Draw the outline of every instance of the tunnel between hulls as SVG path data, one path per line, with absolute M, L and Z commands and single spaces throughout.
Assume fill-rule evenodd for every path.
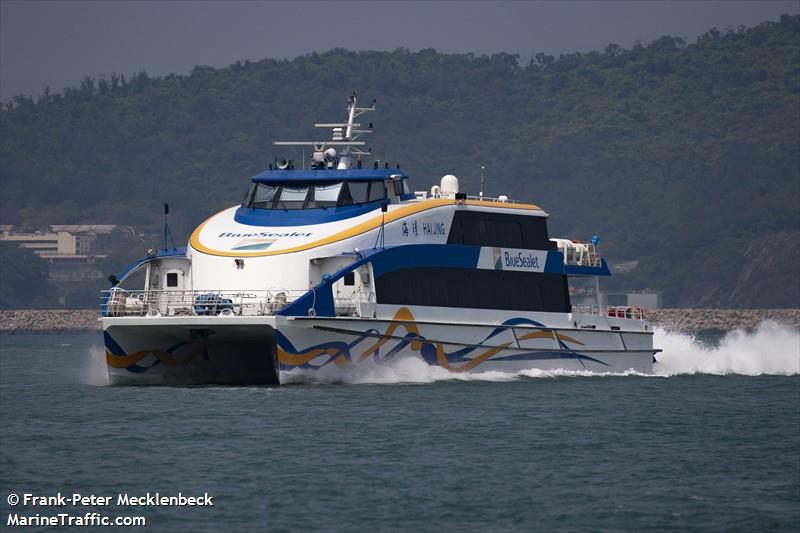
M 275 330 L 267 324 L 247 324 L 115 325 L 111 324 L 104 331 L 106 359 L 110 382 L 114 384 L 137 383 L 177 385 L 208 384 L 234 384 L 241 385 L 264 384 L 279 384 L 275 339 Z

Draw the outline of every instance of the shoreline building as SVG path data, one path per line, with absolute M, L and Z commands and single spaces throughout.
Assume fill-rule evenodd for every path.
M 47 231 L 16 232 L 13 225 L 0 225 L 0 241 L 17 242 L 21 248 L 29 249 L 48 264 L 48 280 L 55 282 L 81 282 L 98 280 L 104 277 L 104 273 L 97 267 L 97 261 L 109 257 L 104 251 L 116 232 L 120 230 L 118 225 L 50 225 Z

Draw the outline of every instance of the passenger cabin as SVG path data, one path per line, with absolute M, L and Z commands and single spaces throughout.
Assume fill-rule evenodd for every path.
M 457 308 L 495 309 L 565 313 L 571 310 L 567 278 L 563 270 L 530 272 L 498 267 L 494 269 L 475 268 L 482 248 L 496 249 L 500 252 L 531 250 L 553 254 L 558 265 L 562 263 L 556 244 L 549 239 L 546 216 L 521 209 L 514 213 L 490 207 L 506 207 L 502 203 L 474 202 L 466 208 L 452 208 L 446 236 L 441 245 L 424 245 L 389 243 L 383 249 L 363 250 L 361 254 L 310 258 L 309 277 L 312 284 L 330 291 L 337 316 L 374 316 L 376 304 L 405 305 Z M 253 183 L 236 214 L 237 221 L 249 224 L 275 226 L 297 224 L 316 224 L 345 219 L 378 209 L 382 203 L 409 203 L 425 202 L 409 191 L 406 174 L 390 169 L 364 169 L 330 170 L 271 170 L 254 177 Z M 453 255 L 466 257 L 465 262 L 452 261 Z
M 439 251 L 442 257 L 440 266 L 410 266 L 394 270 L 377 277 L 376 282 L 377 303 L 444 307 L 515 310 L 565 313 L 571 310 L 567 275 L 562 272 L 535 272 L 504 269 L 502 262 L 505 253 L 518 253 L 523 250 L 543 251 L 557 257 L 556 245 L 548 239 L 546 218 L 542 216 L 502 213 L 477 210 L 455 210 L 444 249 Z M 448 257 L 470 250 L 477 259 L 482 249 L 491 249 L 497 256 L 494 269 L 476 268 L 474 264 L 452 264 Z

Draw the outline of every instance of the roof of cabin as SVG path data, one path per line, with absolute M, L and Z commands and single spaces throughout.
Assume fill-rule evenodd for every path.
M 293 181 L 306 182 L 355 181 L 366 181 L 389 178 L 393 176 L 398 176 L 402 179 L 408 179 L 409 176 L 399 169 L 324 169 L 314 170 L 310 169 L 280 170 L 266 170 L 252 177 L 252 182 L 269 183 L 284 183 Z

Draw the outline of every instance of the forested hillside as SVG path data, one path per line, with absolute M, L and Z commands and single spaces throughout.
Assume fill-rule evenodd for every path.
M 143 73 L 82 81 L 82 86 L 35 98 L 17 97 L 0 111 L 1 223 L 40 225 L 56 223 L 158 224 L 162 202 L 171 203 L 176 235 L 183 237 L 208 215 L 241 199 L 248 177 L 264 169 L 274 154 L 272 140 L 294 140 L 311 136 L 313 121 L 342 121 L 347 96 L 356 87 L 364 100 L 378 99 L 374 134 L 370 139 L 376 156 L 410 172 L 414 189 L 427 189 L 445 173 L 457 174 L 470 193 L 477 192 L 481 164 L 486 166 L 487 195 L 505 194 L 539 204 L 551 214 L 551 234 L 584 239 L 600 234 L 604 253 L 612 262 L 637 259 L 640 266 L 613 283 L 664 291 L 664 304 L 676 306 L 798 307 L 800 300 L 797 253 L 800 237 L 800 17 L 783 16 L 780 21 L 722 32 L 712 29 L 692 44 L 670 36 L 627 50 L 611 44 L 604 51 L 555 57 L 539 54 L 527 65 L 514 55 L 439 54 L 433 50 L 381 52 L 334 50 L 286 61 L 266 60 L 233 64 L 226 68 L 195 67 L 189 75 L 152 78 Z

